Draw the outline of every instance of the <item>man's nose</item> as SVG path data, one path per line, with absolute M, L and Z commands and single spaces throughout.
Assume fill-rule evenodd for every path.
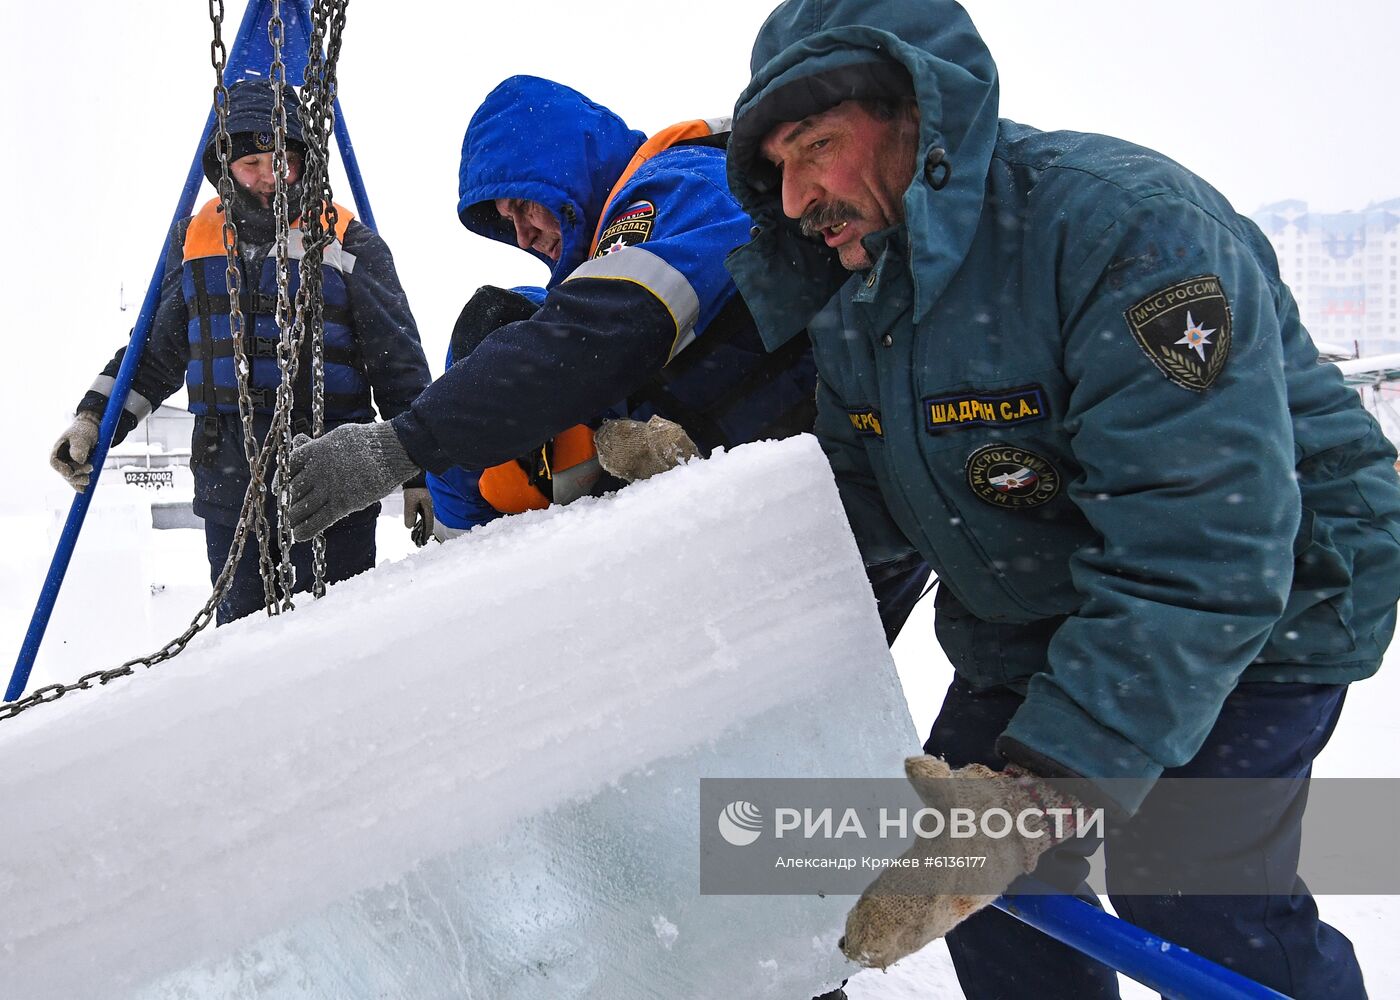
M 782 205 L 785 216 L 798 220 L 816 199 L 815 187 L 803 171 L 795 169 L 784 170 L 782 181 Z
M 517 237 L 517 244 L 522 249 L 531 249 L 538 235 L 537 229 L 524 220 L 516 219 L 514 223 Z

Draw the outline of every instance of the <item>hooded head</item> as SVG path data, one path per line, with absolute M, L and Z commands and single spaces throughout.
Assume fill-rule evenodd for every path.
M 778 125 L 795 122 L 853 99 L 912 97 L 918 112 L 916 151 L 907 167 L 912 181 L 900 200 L 916 284 L 916 319 L 937 299 L 967 252 L 979 221 L 986 178 L 997 137 L 998 82 L 994 62 L 963 8 L 953 0 L 788 0 L 771 13 L 756 38 L 751 60 L 751 81 L 736 103 L 728 166 L 731 190 L 758 225 L 754 241 L 731 257 L 729 265 L 771 348 L 801 329 L 849 277 L 833 249 L 800 234 L 795 223 L 783 215 L 781 176 L 763 157 L 759 147 Z
M 518 76 L 505 80 L 490 93 L 472 117 L 464 139 L 460 169 L 458 215 L 470 231 L 513 246 L 517 245 L 514 225 L 499 214 L 494 203 L 499 199 L 519 199 L 538 203 L 553 213 L 560 226 L 561 252 L 557 263 L 536 250 L 528 251 L 552 268 L 551 284 L 566 276 L 584 260 L 608 193 L 646 137 L 641 132 L 629 129 L 619 116 L 569 87 L 536 77 Z
M 250 79 L 237 82 L 228 91 L 227 127 L 232 145 L 230 162 L 251 154 L 272 152 L 274 144 L 273 119 L 274 94 L 267 79 Z M 286 117 L 288 150 L 304 156 L 305 148 L 296 92 L 289 86 L 284 86 L 282 99 Z M 204 175 L 216 188 L 221 174 L 216 145 L 216 133 L 211 131 L 202 156 Z

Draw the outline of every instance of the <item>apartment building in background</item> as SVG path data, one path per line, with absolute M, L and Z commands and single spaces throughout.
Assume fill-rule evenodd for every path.
M 1270 240 L 1278 256 L 1281 274 L 1294 293 L 1304 322 L 1323 353 L 1375 355 L 1400 352 L 1400 197 L 1354 211 L 1331 213 L 1310 212 L 1305 201 L 1285 201 L 1265 206 L 1251 216 Z

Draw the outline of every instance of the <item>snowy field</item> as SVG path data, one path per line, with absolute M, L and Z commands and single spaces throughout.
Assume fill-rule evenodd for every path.
M 92 514 L 31 686 L 75 677 L 139 652 L 149 651 L 180 630 L 208 593 L 201 532 L 188 530 L 152 531 L 146 521 L 148 496 L 109 477 Z M 46 496 L 43 513 L 0 508 L 0 557 L 3 561 L 0 631 L 12 651 L 17 649 L 69 499 L 59 486 Z M 1324 776 L 1392 776 L 1400 728 L 1391 709 L 1400 693 L 1400 663 L 1354 690 L 1332 744 L 1318 762 L 1317 773 Z M 1329 897 L 1319 901 L 1325 916 L 1355 942 L 1373 997 L 1400 996 L 1391 984 L 1400 981 L 1400 963 L 1389 935 L 1400 916 L 1400 900 L 1394 897 Z M 918 731 L 925 731 L 935 715 L 951 671 L 932 640 L 931 600 L 925 602 L 910 622 L 894 651 L 908 705 Z M 961 996 L 944 947 L 937 943 L 886 973 L 868 972 L 856 976 L 847 988 L 853 1000 L 897 1000 Z M 449 553 L 436 547 L 415 554 L 399 521 L 385 516 L 380 522 L 380 563 L 409 561 L 400 570 L 428 569 Z M 1154 995 L 1132 983 L 1125 983 L 1124 997 L 1136 998 Z M 383 572 L 385 581 L 404 579 L 405 573 Z M 103 693 L 74 695 L 74 699 L 102 699 Z M 773 614 L 775 624 L 792 614 Z M 179 670 L 179 662 L 158 669 Z M 370 592 L 361 584 L 355 592 L 364 595 Z

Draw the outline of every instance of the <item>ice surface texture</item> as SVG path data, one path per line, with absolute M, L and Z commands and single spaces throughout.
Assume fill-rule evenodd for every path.
M 25 997 L 321 997 L 520 998 L 813 995 L 849 971 L 833 948 L 850 900 L 698 895 L 699 777 L 894 775 L 916 739 L 829 470 L 811 437 L 745 447 L 668 473 L 607 499 L 511 518 L 332 588 L 329 597 L 278 619 L 251 619 L 217 631 L 162 668 L 0 723 L 0 829 L 0 956 L 7 994 Z

